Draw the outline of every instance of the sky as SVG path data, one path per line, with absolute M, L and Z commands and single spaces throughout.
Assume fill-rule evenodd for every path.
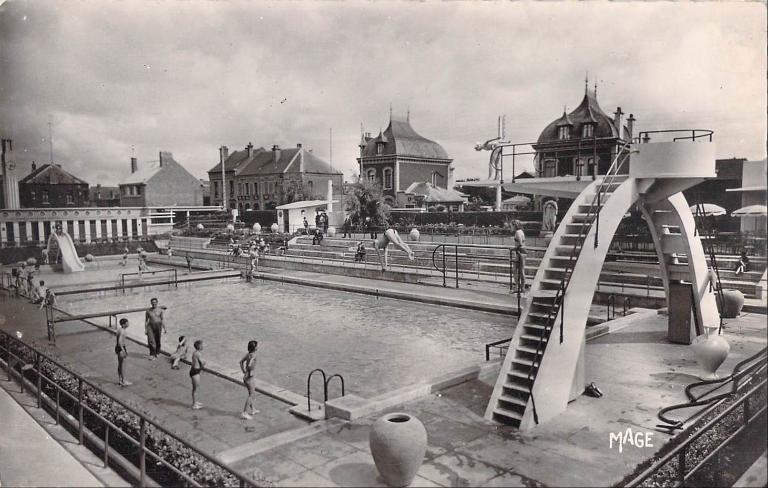
M 410 113 L 411 124 L 418 133 L 441 144 L 454 160 L 456 178 L 486 177 L 488 153 L 474 151 L 475 143 L 495 137 L 497 116 L 506 115 L 507 138 L 514 142 L 533 142 L 548 123 L 580 104 L 587 76 L 591 90 L 597 82 L 599 104 L 610 115 L 619 107 L 636 117 L 636 130 L 701 128 L 714 129 L 718 157 L 765 158 L 766 149 L 766 5 L 758 2 L 525 2 L 273 1 L 13 0 L 0 4 L 0 136 L 13 140 L 12 160 L 20 177 L 28 173 L 32 161 L 46 163 L 52 160 L 90 184 L 115 185 L 129 172 L 132 153 L 141 161 L 158 160 L 158 151 L 168 151 L 194 175 L 203 179 L 218 160 L 218 146 L 225 145 L 234 151 L 247 145 L 293 147 L 299 143 L 329 161 L 351 179 L 357 167 L 361 124 L 371 133 L 387 127 L 391 107 L 396 114 Z

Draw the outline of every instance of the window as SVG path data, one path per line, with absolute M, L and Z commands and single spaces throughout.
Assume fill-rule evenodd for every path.
M 561 140 L 565 140 L 569 139 L 569 126 L 565 125 L 567 126 L 560 126 L 558 130 L 558 138 Z
M 391 168 L 385 168 L 383 171 L 384 189 L 392 189 L 393 187 L 393 179 L 392 174 L 393 172 Z
M 231 198 L 234 194 L 234 181 L 230 180 L 229 183 L 229 195 Z
M 251 188 L 250 182 L 246 182 L 245 185 L 245 192 L 246 196 L 250 196 L 250 186 Z
M 307 186 L 309 195 L 310 197 L 313 193 L 313 181 L 309 180 L 311 181 L 308 181 Z
M 381 155 L 384 154 L 384 143 L 382 142 L 377 142 L 376 147 L 376 153 L 377 155 Z
M 66 203 L 67 205 L 71 205 L 74 204 L 74 197 L 72 192 L 67 192 L 66 197 Z
M 594 125 L 590 123 L 588 123 L 583 125 L 582 133 L 582 137 L 584 138 L 588 138 L 593 137 L 594 131 Z
M 36 193 L 35 191 L 31 191 L 30 193 L 30 197 L 33 202 L 35 201 L 36 197 Z
M 376 179 L 375 169 L 369 169 L 367 172 L 367 178 L 370 183 L 375 183 Z
M 142 187 L 139 185 L 137 185 L 136 188 L 136 195 L 141 195 L 142 193 Z
M 544 161 L 543 177 L 552 177 L 557 176 L 557 160 L 553 159 L 548 159 Z
M 219 196 L 219 183 L 220 182 L 217 181 L 213 182 L 213 196 L 216 198 L 220 197 Z
M 433 171 L 431 177 L 431 182 L 433 186 L 437 186 L 438 179 L 438 175 L 436 171 Z

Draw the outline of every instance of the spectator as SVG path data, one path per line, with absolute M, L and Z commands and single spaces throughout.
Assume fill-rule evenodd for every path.
M 748 271 L 748 268 L 750 261 L 747 255 L 746 249 L 742 249 L 740 257 L 735 272 L 736 275 L 740 275 Z
M 179 369 L 179 364 L 182 359 L 185 359 L 188 352 L 187 342 L 185 336 L 181 336 L 178 338 L 178 342 L 176 350 L 171 356 L 172 364 L 172 369 Z
M 268 250 L 268 247 L 264 239 L 262 237 L 259 242 L 259 250 L 260 254 L 266 254 Z
M 355 262 L 365 262 L 366 250 L 363 241 L 359 241 L 357 247 L 355 254 Z
M 525 293 L 525 267 L 527 252 L 525 244 L 525 236 L 522 224 L 518 219 L 513 223 L 515 230 L 514 235 L 515 249 L 517 260 L 517 271 L 518 291 L 521 295 Z
M 47 288 L 44 281 L 40 279 L 38 286 L 34 288 L 32 292 L 31 301 L 35 304 L 39 304 L 44 301 L 47 294 Z
M 347 237 L 351 238 L 351 227 L 352 223 L 351 219 L 351 215 L 347 215 L 344 221 L 343 226 L 343 234 L 342 238 L 347 238 Z
M 322 228 L 318 228 L 316 231 L 312 241 L 313 246 L 314 245 L 320 245 L 323 239 L 323 233 Z
M 321 216 L 323 228 L 324 233 L 327 233 L 329 225 L 329 220 L 326 212 L 324 211 L 323 210 Z
M 309 224 L 305 215 L 303 218 L 303 220 L 304 234 L 307 235 L 309 234 Z

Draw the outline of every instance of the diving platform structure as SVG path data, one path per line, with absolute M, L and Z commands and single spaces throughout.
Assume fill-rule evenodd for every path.
M 715 177 L 715 149 L 711 131 L 694 131 L 690 137 L 678 137 L 668 142 L 651 142 L 647 136 L 622 144 L 606 174 L 583 177 L 530 178 L 504 183 L 500 179 L 487 182 L 510 191 L 575 199 L 555 231 L 530 288 L 529 297 L 520 317 L 485 414 L 487 419 L 527 429 L 551 419 L 566 410 L 568 402 L 582 394 L 585 388 L 584 351 L 587 318 L 602 267 L 618 225 L 632 206 L 637 206 L 649 227 L 660 263 L 664 287 L 668 304 L 671 297 L 670 283 L 690 282 L 692 306 L 691 337 L 702 334 L 705 327 L 718 327 L 720 319 L 701 240 L 696 230 L 694 218 L 682 191 L 706 179 Z M 479 186 L 485 182 L 474 181 Z

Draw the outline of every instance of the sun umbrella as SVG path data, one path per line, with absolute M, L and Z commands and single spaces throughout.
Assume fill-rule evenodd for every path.
M 726 210 L 718 205 L 707 203 L 698 205 L 694 205 L 690 207 L 691 212 L 695 215 L 699 215 L 710 216 L 721 216 L 726 214 Z
M 739 217 L 751 217 L 764 216 L 768 215 L 768 207 L 765 205 L 761 205 L 752 205 L 741 208 L 732 212 L 730 216 Z

